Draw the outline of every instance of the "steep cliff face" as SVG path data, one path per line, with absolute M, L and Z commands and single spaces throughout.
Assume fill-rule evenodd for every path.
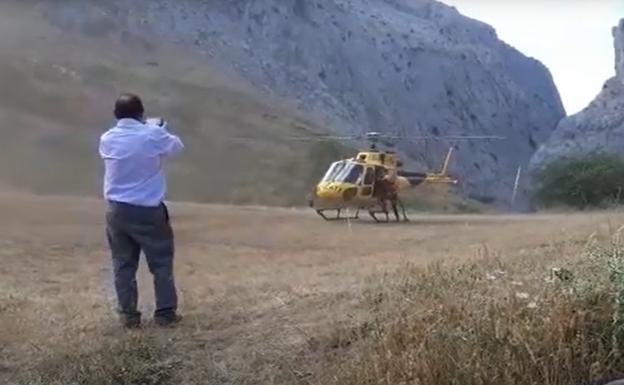
M 579 113 L 562 120 L 549 140 L 540 148 L 531 161 L 531 168 L 537 169 L 554 159 L 563 157 L 576 156 L 598 151 L 621 153 L 624 143 L 624 18 L 613 30 L 613 34 L 616 57 L 616 76 L 606 81 L 601 92 L 589 106 Z
M 525 165 L 538 146 L 549 136 L 564 112 L 558 93 L 547 69 L 499 40 L 491 27 L 463 16 L 454 9 L 432 0 L 329 0 L 325 1 L 283 0 L 228 1 L 164 0 L 59 1 L 39 1 L 39 6 L 48 19 L 64 30 L 78 32 L 87 37 L 113 39 L 149 53 L 164 42 L 205 55 L 207 67 L 234 72 L 268 95 L 291 102 L 299 110 L 340 132 L 359 133 L 372 130 L 402 134 L 440 136 L 465 134 L 506 136 L 505 141 L 449 142 L 444 140 L 400 143 L 400 149 L 410 156 L 413 165 L 437 166 L 449 145 L 458 145 L 457 157 L 452 166 L 455 173 L 461 175 L 465 193 L 474 197 L 505 202 L 509 199 L 515 168 Z
M 372 130 L 413 135 L 503 135 L 508 139 L 498 142 L 451 143 L 440 141 L 402 143 L 400 147 L 419 165 L 437 165 L 447 146 L 457 143 L 459 150 L 453 169 L 463 177 L 465 193 L 477 197 L 507 201 L 515 169 L 526 164 L 539 145 L 548 137 L 564 113 L 559 96 L 547 69 L 538 62 L 523 55 L 499 40 L 491 27 L 461 15 L 454 9 L 432 0 L 393 0 L 379 1 L 351 0 L 311 1 L 296 0 L 218 1 L 179 0 L 174 1 L 118 0 L 108 2 L 62 1 L 47 7 L 49 17 L 59 25 L 93 35 L 114 35 L 126 41 L 154 42 L 163 39 L 204 53 L 224 69 L 233 68 L 259 89 L 292 102 L 299 108 L 341 132 L 362 132 Z
M 613 28 L 613 33 L 615 50 L 616 64 L 616 76 L 624 82 L 624 19 L 619 21 L 619 25 Z

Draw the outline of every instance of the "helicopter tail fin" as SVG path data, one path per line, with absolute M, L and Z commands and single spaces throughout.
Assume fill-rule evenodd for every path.
M 453 152 L 454 148 L 452 146 L 448 152 L 445 159 L 440 172 L 429 174 L 427 174 L 426 182 L 437 184 L 458 184 L 459 182 L 457 179 L 449 174 L 449 170 L 450 162 Z
M 453 151 L 453 147 L 450 147 L 446 157 L 441 171 L 440 171 L 439 175 L 444 176 L 448 176 L 448 172 L 449 166 Z
M 417 186 L 423 183 L 440 184 L 451 184 L 455 185 L 459 183 L 457 178 L 449 174 L 449 167 L 454 148 L 452 146 L 448 152 L 444 161 L 442 168 L 439 172 L 426 173 L 418 172 L 410 172 L 400 171 L 397 175 L 404 177 L 408 181 L 410 186 Z

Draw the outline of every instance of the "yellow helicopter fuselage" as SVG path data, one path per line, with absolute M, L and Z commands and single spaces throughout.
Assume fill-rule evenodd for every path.
M 451 151 L 448 154 L 441 172 L 437 173 L 411 173 L 398 171 L 399 162 L 395 153 L 371 150 L 359 152 L 354 158 L 337 161 L 330 166 L 322 180 L 316 185 L 310 205 L 320 213 L 327 210 L 341 210 L 350 208 L 358 210 L 363 209 L 370 209 L 379 205 L 379 199 L 376 193 L 377 183 L 381 174 L 392 182 L 397 193 L 414 187 L 424 183 L 443 183 L 456 184 L 456 180 L 447 174 Z

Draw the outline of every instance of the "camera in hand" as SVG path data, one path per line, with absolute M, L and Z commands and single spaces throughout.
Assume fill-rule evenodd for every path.
M 159 117 L 151 117 L 146 119 L 146 124 L 151 125 L 162 127 L 166 126 L 166 122 L 163 118 Z

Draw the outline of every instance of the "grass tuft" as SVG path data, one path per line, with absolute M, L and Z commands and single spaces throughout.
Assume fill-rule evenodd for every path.
M 166 359 L 165 348 L 146 336 L 136 335 L 124 339 L 102 342 L 96 350 L 81 350 L 56 356 L 44 362 L 25 378 L 18 381 L 18 385 L 86 385 L 90 384 L 107 385 L 164 385 L 169 384 L 173 373 L 174 365 L 172 361 Z

